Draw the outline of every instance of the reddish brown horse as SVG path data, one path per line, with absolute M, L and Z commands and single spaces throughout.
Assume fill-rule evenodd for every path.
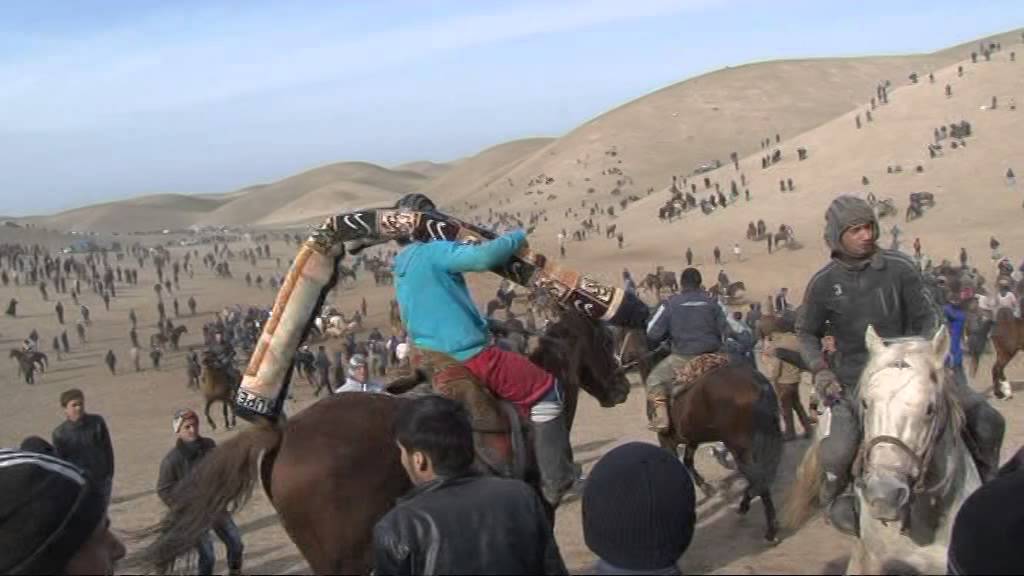
M 157 537 L 141 554 L 140 560 L 162 574 L 179 558 L 189 552 L 223 509 L 237 510 L 248 500 L 259 478 L 285 529 L 315 573 L 367 573 L 372 565 L 372 527 L 410 487 L 392 436 L 393 420 L 403 397 L 360 393 L 343 393 L 319 401 L 283 424 L 253 427 L 220 445 L 198 465 L 193 474 L 178 489 L 177 503 L 149 534 Z M 547 332 L 529 359 L 557 376 L 566 387 L 566 421 L 572 423 L 579 389 L 583 388 L 607 408 L 623 402 L 628 394 L 628 383 L 614 360 L 610 336 L 597 324 L 574 313 L 566 313 Z
M 1024 349 L 1024 319 L 1015 318 L 1010 310 L 1004 309 L 999 311 L 991 335 L 991 340 L 996 353 L 996 358 L 992 368 L 993 391 L 997 398 L 1007 398 L 1012 397 L 1012 390 L 1004 372 L 1005 367 L 1010 363 L 1018 351 Z

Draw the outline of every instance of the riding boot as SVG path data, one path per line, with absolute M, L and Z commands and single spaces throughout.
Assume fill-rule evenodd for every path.
M 569 435 L 563 414 L 545 422 L 532 421 L 534 450 L 541 479 L 541 490 L 546 501 L 553 507 L 557 507 L 562 497 L 572 486 L 576 478 Z
M 1005 420 L 1001 414 L 986 402 L 982 401 L 970 407 L 965 407 L 965 422 L 969 437 L 966 443 L 976 465 L 982 482 L 986 482 L 995 478 L 998 472 L 1001 447 L 1005 431 Z
M 858 502 L 856 497 L 849 489 L 849 481 L 825 472 L 825 477 L 822 483 L 819 496 L 821 501 L 827 508 L 827 517 L 830 523 L 841 532 L 855 536 L 859 536 L 859 517 Z
M 648 391 L 648 401 L 650 405 L 649 416 L 649 429 L 660 433 L 668 431 L 670 427 L 669 400 L 663 390 L 655 388 Z

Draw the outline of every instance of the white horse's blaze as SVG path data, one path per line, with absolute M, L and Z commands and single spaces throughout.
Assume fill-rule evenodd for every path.
M 980 483 L 973 461 L 962 442 L 937 444 L 946 430 L 957 433 L 945 388 L 944 361 L 950 346 L 949 334 L 944 326 L 932 339 L 903 338 L 884 341 L 870 325 L 866 330 L 865 341 L 870 357 L 860 383 L 858 395 L 863 425 L 862 465 L 855 489 L 860 502 L 861 538 L 848 566 L 847 573 L 880 573 L 889 562 L 898 561 L 923 573 L 942 572 L 945 568 L 946 548 L 953 520 L 961 503 Z M 939 490 L 943 499 L 952 503 L 940 512 L 939 527 L 932 545 L 921 547 L 901 532 L 901 524 L 915 498 L 939 496 L 930 490 Z M 927 472 L 933 462 L 941 464 L 945 473 L 937 480 L 927 479 Z

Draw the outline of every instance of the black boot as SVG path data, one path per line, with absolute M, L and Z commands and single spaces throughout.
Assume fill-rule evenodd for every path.
M 826 475 L 822 485 L 820 496 L 822 502 L 827 508 L 827 517 L 829 521 L 835 528 L 844 533 L 859 537 L 859 514 L 857 498 L 848 488 L 850 482 L 836 478 L 830 481 Z
M 532 422 L 534 449 L 541 480 L 541 491 L 546 501 L 553 507 L 557 507 L 562 497 L 572 486 L 576 478 L 568 432 L 563 414 L 547 422 Z

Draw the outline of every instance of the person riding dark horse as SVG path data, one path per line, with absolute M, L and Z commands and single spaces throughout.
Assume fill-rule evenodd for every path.
M 431 363 L 450 364 L 450 358 L 460 363 L 496 396 L 512 403 L 521 417 L 528 418 L 533 428 L 534 447 L 541 478 L 541 489 L 546 500 L 554 507 L 575 480 L 568 433 L 563 414 L 563 393 L 561 384 L 551 375 L 522 356 L 502 349 L 491 343 L 487 321 L 480 314 L 469 293 L 463 273 L 488 271 L 505 263 L 526 243 L 526 232 L 517 230 L 479 245 L 463 244 L 451 241 L 416 243 L 405 240 L 398 242 L 404 247 L 395 259 L 396 293 L 402 316 L 414 345 Z M 404 198 L 404 208 L 432 212 L 434 204 L 422 194 Z
M 723 343 L 723 338 L 729 331 L 726 319 L 721 307 L 701 289 L 702 278 L 698 270 L 692 267 L 684 270 L 681 276 L 681 292 L 672 296 L 659 307 L 648 324 L 647 337 L 650 344 L 657 345 L 668 338 L 671 344 L 671 354 L 659 362 L 651 372 L 647 380 L 647 396 L 652 406 L 650 427 L 660 433 L 669 429 L 669 388 L 677 373 L 699 355 L 720 351 Z

